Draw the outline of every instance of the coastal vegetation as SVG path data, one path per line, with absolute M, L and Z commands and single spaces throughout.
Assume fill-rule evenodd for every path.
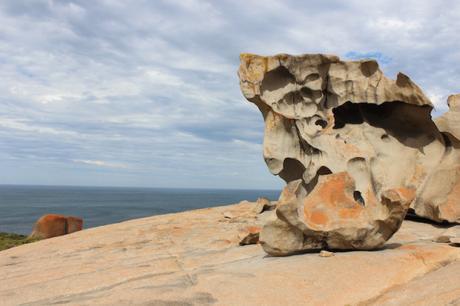
M 8 249 L 17 246 L 33 242 L 40 240 L 39 238 L 31 238 L 25 235 L 10 233 L 0 232 L 0 251 Z

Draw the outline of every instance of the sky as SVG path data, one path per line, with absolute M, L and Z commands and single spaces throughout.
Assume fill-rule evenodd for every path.
M 237 73 L 240 52 L 248 52 L 262 55 L 316 53 L 336 54 L 343 59 L 376 58 L 387 76 L 394 78 L 398 71 L 404 72 L 421 87 L 435 105 L 434 116 L 446 111 L 446 96 L 460 92 L 460 1 L 353 1 L 271 1 L 232 0 L 228 1 L 169 0 L 161 1 L 96 1 L 0 0 L 0 184 L 60 185 L 213 188 L 278 189 L 283 186 L 282 180 L 270 174 L 262 158 L 263 119 L 256 107 L 244 99 L 239 89 Z

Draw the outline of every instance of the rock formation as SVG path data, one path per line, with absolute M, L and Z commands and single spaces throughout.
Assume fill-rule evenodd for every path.
M 30 236 L 42 239 L 45 239 L 68 234 L 71 233 L 82 230 L 83 226 L 83 221 L 81 218 L 70 216 L 67 217 L 65 216 L 53 214 L 47 214 L 38 219 Z
M 449 101 L 450 111 L 434 122 L 431 118 L 432 104 L 419 87 L 406 75 L 399 73 L 395 81 L 385 77 L 375 60 L 342 61 L 336 56 L 317 54 L 294 56 L 283 54 L 267 57 L 242 53 L 239 73 L 241 90 L 246 98 L 260 109 L 265 121 L 264 158 L 271 172 L 285 180 L 287 184 L 280 198 L 276 211 L 276 219 L 267 222 L 260 235 L 260 242 L 268 254 L 285 255 L 317 248 L 348 249 L 374 249 L 382 246 L 399 228 L 409 207 L 418 215 L 440 222 L 444 221 L 455 222 L 460 220 L 460 157 L 460 96 L 450 96 Z

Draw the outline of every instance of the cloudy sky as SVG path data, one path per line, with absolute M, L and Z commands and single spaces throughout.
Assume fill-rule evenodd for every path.
M 0 0 L 0 184 L 34 184 L 228 188 L 281 188 L 281 179 L 270 175 L 262 159 L 263 122 L 257 108 L 244 100 L 240 92 L 236 73 L 239 63 L 239 53 L 246 52 L 268 55 L 278 53 L 332 53 L 348 59 L 372 57 L 378 59 L 385 73 L 392 77 L 399 71 L 404 72 L 423 88 L 436 106 L 435 116 L 446 110 L 445 100 L 448 94 L 460 92 L 460 1 L 324 1 L 234 1 L 167 0 L 163 1 L 94 1 Z

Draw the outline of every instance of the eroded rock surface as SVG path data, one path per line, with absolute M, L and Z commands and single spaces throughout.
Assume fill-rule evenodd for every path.
M 416 214 L 438 222 L 456 222 L 460 220 L 460 118 L 460 95 L 449 97 L 450 111 L 434 122 L 431 118 L 432 104 L 419 87 L 406 75 L 399 73 L 395 81 L 385 77 L 375 60 L 342 61 L 336 56 L 317 54 L 294 56 L 284 54 L 266 57 L 242 53 L 239 73 L 241 90 L 247 99 L 257 105 L 265 120 L 264 158 L 271 172 L 278 175 L 288 183 L 278 203 L 277 219 L 267 223 L 262 230 L 260 241 L 268 253 L 275 255 L 285 255 L 314 248 L 359 249 L 372 249 L 380 247 L 397 231 L 409 207 L 413 208 Z

